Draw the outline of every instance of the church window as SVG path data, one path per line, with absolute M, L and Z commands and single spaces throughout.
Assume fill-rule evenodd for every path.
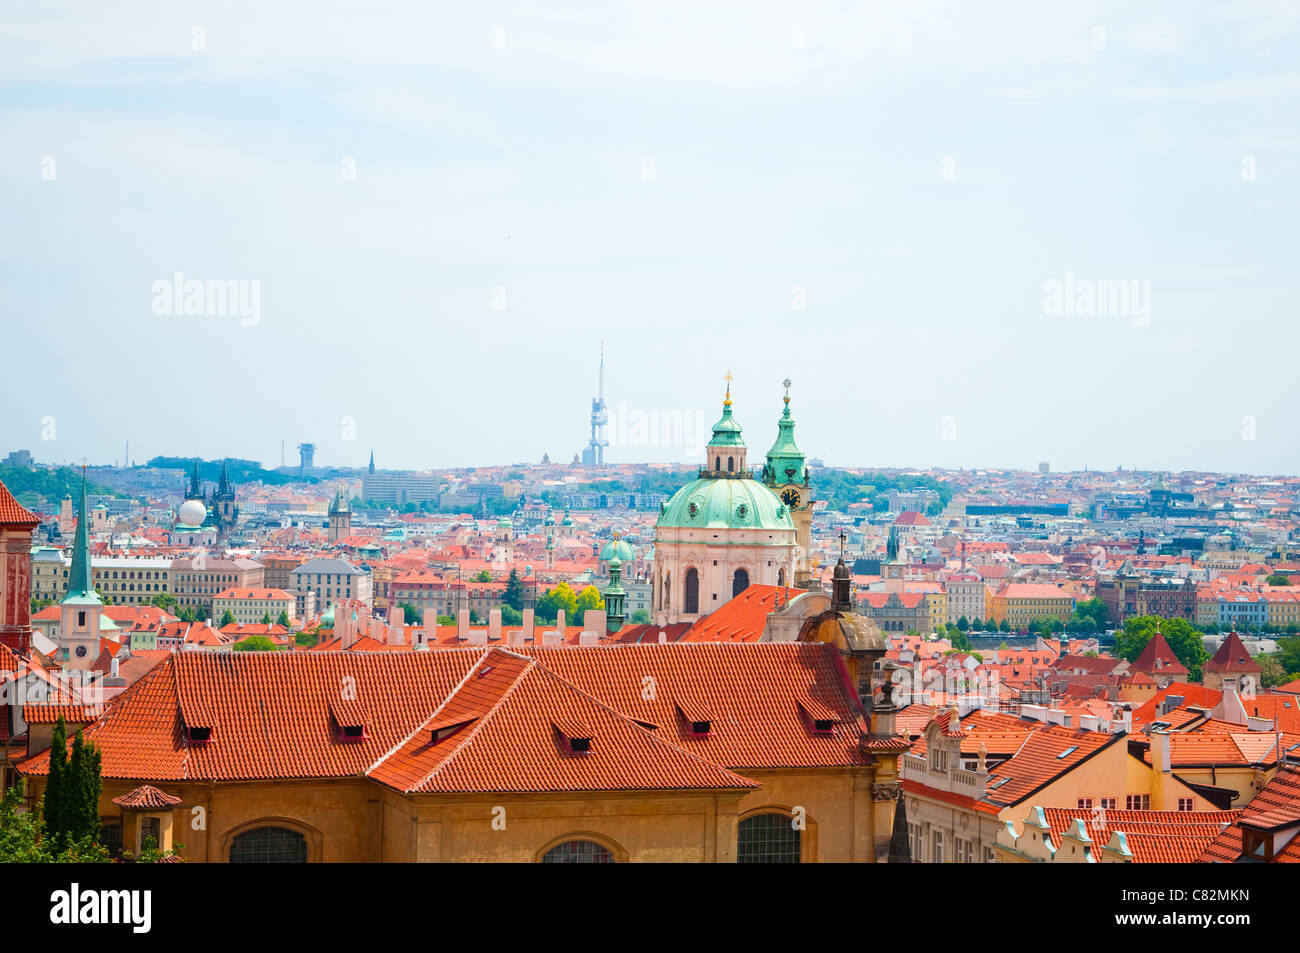
M 744 591 L 749 585 L 749 577 L 746 569 L 737 569 L 733 578 L 733 597 Z
M 734 472 L 734 457 L 728 457 L 728 472 Z
M 614 863 L 614 857 L 609 849 L 595 842 L 586 840 L 571 840 L 558 845 L 547 852 L 542 859 L 541 863 Z
M 229 861 L 233 863 L 305 863 L 307 859 L 307 841 L 301 833 L 280 827 L 261 827 L 236 836 L 231 843 Z
M 693 567 L 687 570 L 685 584 L 685 599 L 684 612 L 689 613 L 699 613 L 699 577 L 698 570 Z
M 737 863 L 799 863 L 801 858 L 801 832 L 795 828 L 790 817 L 775 813 L 761 813 L 740 821 L 738 827 Z

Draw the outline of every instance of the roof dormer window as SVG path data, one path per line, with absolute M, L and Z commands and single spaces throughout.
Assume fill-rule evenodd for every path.
M 203 745 L 210 743 L 212 735 L 212 730 L 210 726 L 190 726 L 186 725 L 186 738 L 189 743 Z

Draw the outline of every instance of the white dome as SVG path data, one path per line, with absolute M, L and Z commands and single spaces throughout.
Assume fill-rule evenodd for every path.
M 180 523 L 190 526 L 197 526 L 202 524 L 207 514 L 207 509 L 203 502 L 192 499 L 184 502 L 181 506 L 179 512 Z

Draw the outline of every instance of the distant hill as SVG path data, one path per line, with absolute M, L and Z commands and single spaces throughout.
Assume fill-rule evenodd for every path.
M 55 506 L 66 494 L 77 500 L 83 476 L 79 470 L 67 467 L 51 470 L 40 468 L 33 469 L 0 465 L 0 479 L 21 504 L 29 508 L 41 508 L 38 498 L 43 496 Z M 88 480 L 87 485 L 87 494 L 121 497 L 128 495 Z

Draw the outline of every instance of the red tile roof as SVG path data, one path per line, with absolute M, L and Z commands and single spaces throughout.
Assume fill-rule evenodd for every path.
M 1212 840 L 1199 857 L 1198 861 L 1231 863 L 1241 861 L 1243 852 L 1242 826 L 1255 826 L 1266 829 L 1295 824 L 1300 827 L 1300 769 L 1288 767 L 1279 770 L 1241 812 L 1236 822 Z M 1300 837 L 1294 837 L 1275 853 L 1272 862 L 1283 863 L 1300 863 Z
M 1077 820 L 1083 820 L 1095 847 L 1099 848 L 1109 842 L 1113 832 L 1122 832 L 1135 863 L 1192 863 L 1221 831 L 1236 820 L 1241 811 L 1165 811 L 1093 810 L 1044 808 L 1044 815 L 1049 825 L 1052 843 L 1059 847 L 1062 835 Z
M 1260 674 L 1260 666 L 1251 658 L 1234 629 L 1223 641 L 1212 658 L 1204 663 L 1203 670 L 1207 672 L 1219 672 Z
M 148 784 L 135 788 L 127 794 L 112 799 L 113 803 L 128 809 L 165 809 L 181 803 L 183 799 L 168 794 Z
M 40 519 L 20 504 L 4 484 L 0 481 L 0 525 L 15 528 L 34 528 L 40 524 Z
M 774 611 L 779 596 L 783 604 L 804 593 L 800 590 L 769 585 L 753 584 L 704 618 L 697 621 L 682 635 L 682 640 L 698 642 L 711 641 L 737 642 L 742 641 L 758 641 L 765 629 L 767 616 Z
M 1148 642 L 1129 670 L 1155 674 L 1186 675 L 1189 671 L 1178 659 L 1163 634 L 1157 631 Z
M 500 649 L 490 649 L 433 716 L 369 773 L 373 779 L 407 793 L 511 791 L 515 792 L 737 788 L 754 788 L 758 785 L 672 743 L 608 707 L 546 669 L 537 660 Z M 439 740 L 431 729 L 439 724 L 460 729 Z M 588 739 L 589 751 L 571 750 L 568 738 Z

